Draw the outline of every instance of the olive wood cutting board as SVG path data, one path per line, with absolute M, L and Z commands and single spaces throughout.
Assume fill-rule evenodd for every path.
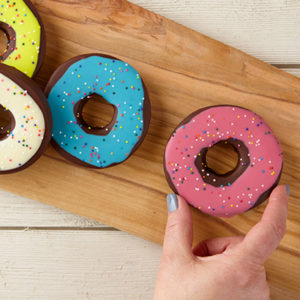
M 50 76 L 60 64 L 76 55 L 97 52 L 115 56 L 129 63 L 140 72 L 148 89 L 152 106 L 152 116 L 149 132 L 144 142 L 134 155 L 121 165 L 101 170 L 89 169 L 75 165 L 66 160 L 50 146 L 40 160 L 25 171 L 11 175 L 1 176 L 0 188 L 7 190 L 116 227 L 157 243 L 162 243 L 167 216 L 165 195 L 171 191 L 164 177 L 163 164 L 164 148 L 171 133 L 178 123 L 194 110 L 207 106 L 221 104 L 239 105 L 255 111 L 265 119 L 282 143 L 284 154 L 284 167 L 280 183 L 289 183 L 291 187 L 287 233 L 280 246 L 267 262 L 266 266 L 272 295 L 276 299 L 300 299 L 300 200 L 300 133 L 300 79 L 286 73 L 253 57 L 124 0 L 66 0 L 62 1 L 46 0 L 33 1 L 43 20 L 47 35 L 47 52 L 45 62 L 36 80 L 43 89 Z M 244 234 L 260 219 L 266 204 L 231 219 L 219 219 L 205 215 L 193 209 L 195 240 L 224 236 Z M 93 121 L 99 116 L 103 122 L 108 120 L 109 110 L 103 107 L 86 111 L 86 117 Z M 233 162 L 230 154 L 221 148 L 214 158 L 216 164 L 228 166 Z

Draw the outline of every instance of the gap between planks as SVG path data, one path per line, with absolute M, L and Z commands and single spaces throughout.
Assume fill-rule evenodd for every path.
M 116 231 L 116 232 L 121 231 L 113 227 L 106 227 L 102 225 L 98 226 L 100 227 L 94 226 L 96 227 L 75 227 L 69 226 L 71 227 L 57 226 L 50 227 L 44 226 L 37 226 L 39 227 L 33 226 L 0 226 L 0 231 Z
M 284 69 L 299 69 L 299 74 L 298 78 L 300 75 L 300 64 L 272 64 L 272 66 L 273 66 L 286 71 L 287 73 L 288 71 Z

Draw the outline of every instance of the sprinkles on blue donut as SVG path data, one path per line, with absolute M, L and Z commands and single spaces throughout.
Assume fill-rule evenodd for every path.
M 148 130 L 150 118 L 150 104 L 147 92 L 139 73 L 127 63 L 114 58 L 96 54 L 90 54 L 76 57 L 60 66 L 52 76 L 46 88 L 46 93 L 53 117 L 53 140 L 57 150 L 67 158 L 82 165 L 98 168 L 103 168 L 121 163 L 129 157 L 138 147 L 142 142 Z M 90 128 L 80 121 L 80 115 L 84 103 L 90 96 L 98 94 L 115 107 L 115 114 L 111 123 L 103 129 Z

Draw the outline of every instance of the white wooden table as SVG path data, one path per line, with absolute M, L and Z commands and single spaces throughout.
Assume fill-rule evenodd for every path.
M 15 195 L 0 190 L 0 300 L 34 300 L 53 299 L 57 300 L 80 299 L 151 299 L 158 265 L 161 253 L 161 247 L 112 228 Z M 133 2 L 235 47 L 277 66 L 293 74 L 300 76 L 300 1 L 292 0 L 254 0 L 250 1 L 232 0 L 133 0 Z

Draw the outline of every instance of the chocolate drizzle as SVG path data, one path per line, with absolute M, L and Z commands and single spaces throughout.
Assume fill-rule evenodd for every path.
M 234 150 L 238 153 L 238 161 L 236 167 L 231 171 L 221 175 L 215 172 L 215 171 L 208 167 L 206 159 L 206 154 L 210 148 L 203 148 L 200 152 L 195 160 L 195 164 L 204 182 L 214 186 L 219 187 L 228 186 L 234 183 L 245 171 L 249 167 L 250 163 L 249 153 L 248 149 L 242 141 L 234 138 L 228 138 L 230 139 L 220 141 L 214 145 L 221 143 L 227 143 L 233 146 Z

